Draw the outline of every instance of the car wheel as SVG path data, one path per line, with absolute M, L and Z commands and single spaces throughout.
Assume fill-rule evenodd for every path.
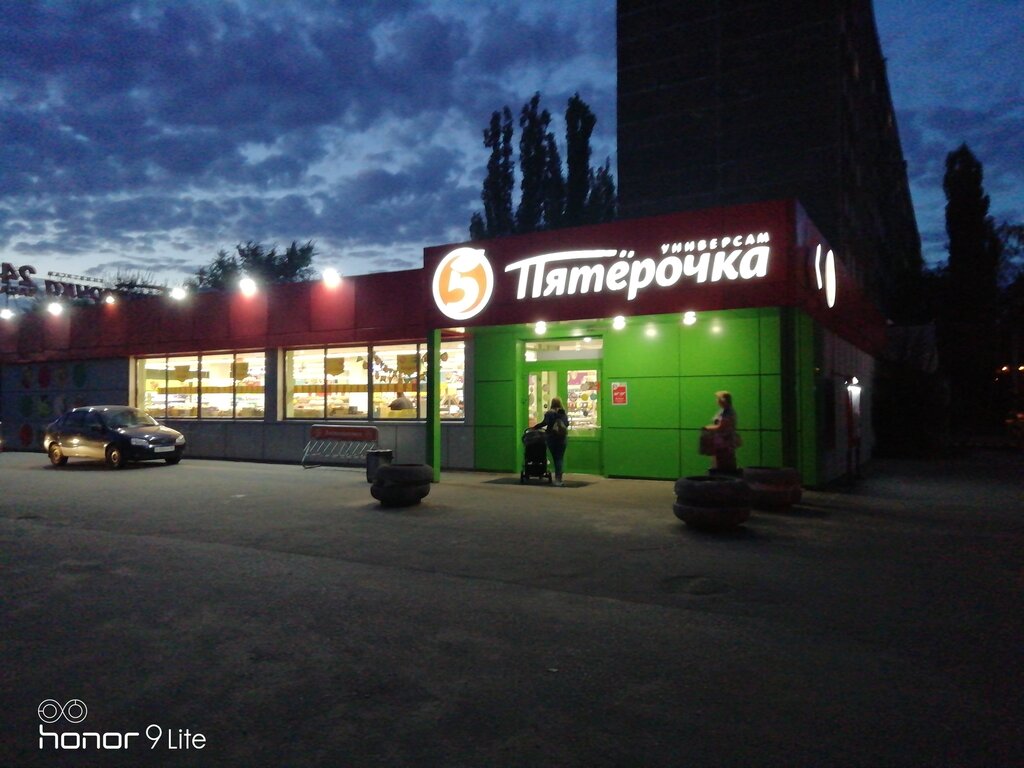
M 110 445 L 106 450 L 105 459 L 108 466 L 113 469 L 119 469 L 124 465 L 125 461 L 123 452 L 117 445 Z
M 423 464 L 389 464 L 378 467 L 376 481 L 383 485 L 406 486 L 416 486 L 430 483 L 433 479 L 433 470 L 431 466 Z
M 54 467 L 62 466 L 67 463 L 68 459 L 62 452 L 59 445 L 56 443 L 51 443 L 48 451 L 48 455 L 51 463 Z
M 165 459 L 166 463 L 169 465 L 177 465 L 181 460 L 181 456 L 177 456 L 173 457 L 169 457 Z

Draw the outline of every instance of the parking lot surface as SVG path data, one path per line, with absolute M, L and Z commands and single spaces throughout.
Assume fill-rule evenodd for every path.
M 672 515 L 673 483 L 568 475 L 566 488 L 520 484 L 517 476 L 447 471 L 420 506 L 385 510 L 371 498 L 361 470 L 186 460 L 177 466 L 139 465 L 116 471 L 81 462 L 53 470 L 43 454 L 0 453 L 0 656 L 3 660 L 0 765 L 659 766 L 768 765 L 1020 765 L 1024 526 L 1021 454 L 994 451 L 946 462 L 874 462 L 855 488 L 806 492 L 802 504 L 785 513 L 756 512 L 738 532 L 717 535 L 690 531 Z M 43 701 L 86 705 L 83 721 L 43 723 Z

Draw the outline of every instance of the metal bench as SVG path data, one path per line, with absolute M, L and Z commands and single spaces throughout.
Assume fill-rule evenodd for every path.
M 357 466 L 361 463 L 365 465 L 367 452 L 377 449 L 379 436 L 378 428 L 371 426 L 350 426 L 323 424 L 315 424 L 311 426 L 309 439 L 305 447 L 301 463 L 303 468 L 312 468 L 328 464 Z

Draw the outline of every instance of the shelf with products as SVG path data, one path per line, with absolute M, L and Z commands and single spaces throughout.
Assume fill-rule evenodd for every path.
M 598 378 L 598 373 L 595 369 L 594 370 L 569 371 L 566 378 L 566 408 L 572 431 L 578 435 L 595 434 L 600 425 L 600 392 Z

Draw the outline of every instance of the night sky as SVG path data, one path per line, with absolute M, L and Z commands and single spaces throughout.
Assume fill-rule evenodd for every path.
M 492 111 L 508 103 L 515 113 L 535 90 L 556 118 L 556 134 L 564 145 L 562 116 L 567 98 L 577 91 L 597 115 L 593 165 L 615 155 L 615 20 L 613 0 L 498 2 L 388 0 L 384 2 L 213 2 L 206 0 L 41 3 L 0 0 L 0 259 L 50 270 L 100 276 L 140 271 L 173 286 L 224 250 L 245 239 L 283 246 L 312 239 L 321 255 L 314 266 L 356 274 L 420 266 L 423 246 L 465 240 L 470 214 L 480 208 L 479 193 L 488 154 L 479 137 Z M 942 180 L 945 154 L 965 140 L 983 163 L 995 217 L 1024 222 L 1024 7 L 1018 0 L 876 0 L 876 13 L 927 260 L 945 259 Z

